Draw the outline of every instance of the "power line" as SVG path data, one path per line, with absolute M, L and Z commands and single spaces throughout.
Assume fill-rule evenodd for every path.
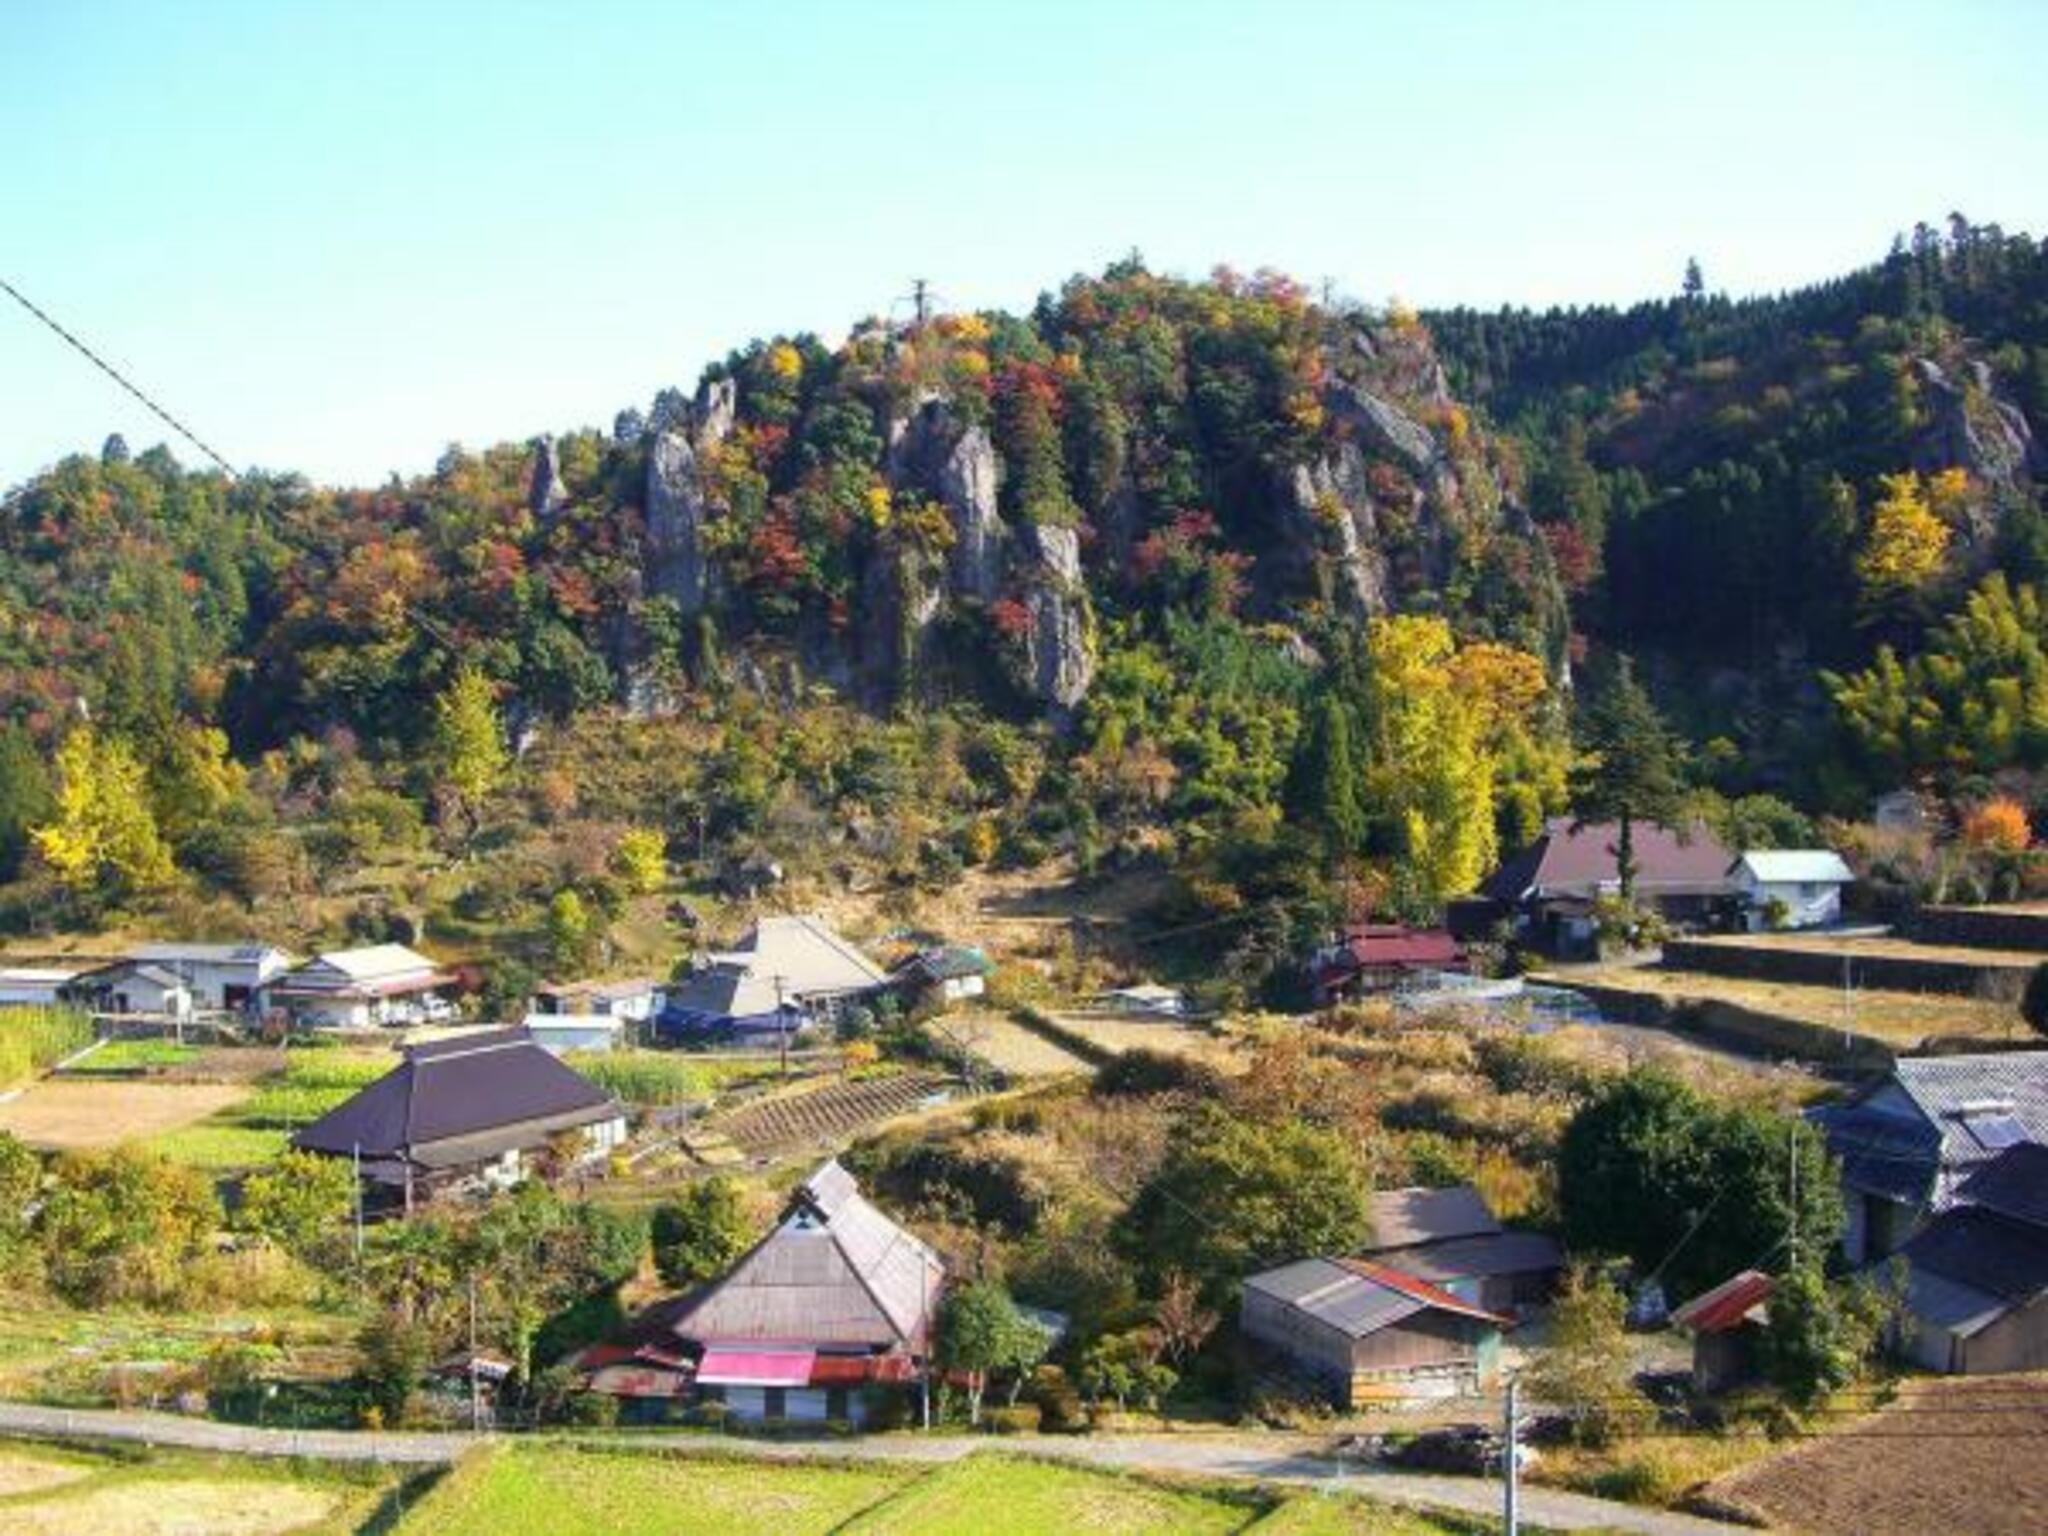
M 0 277 L 0 287 L 27 311 L 108 376 L 215 464 L 232 479 L 237 472 L 228 461 L 89 346 L 5 279 Z

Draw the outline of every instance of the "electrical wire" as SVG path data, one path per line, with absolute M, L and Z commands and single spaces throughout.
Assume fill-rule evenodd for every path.
M 74 334 L 4 278 L 0 278 L 0 287 L 20 305 L 190 443 L 232 479 L 237 473 L 232 465 L 181 421 Z

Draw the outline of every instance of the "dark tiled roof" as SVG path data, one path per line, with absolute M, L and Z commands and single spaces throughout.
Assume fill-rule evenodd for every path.
M 1830 1150 L 1841 1162 L 1843 1182 L 1850 1188 L 1913 1205 L 1929 1199 L 1941 1157 L 1942 1139 L 1936 1130 L 1922 1122 L 1916 1122 L 1851 1106 L 1824 1106 L 1809 1112 L 1809 1119 L 1826 1135 Z
M 1972 1172 L 1957 1189 L 1957 1201 L 1963 1205 L 1981 1207 L 2011 1219 L 2048 1229 L 2048 1147 L 2029 1142 L 2008 1148 Z
M 1377 1252 L 1373 1255 L 1421 1279 L 1441 1284 L 1464 1280 L 1559 1270 L 1565 1259 L 1557 1242 L 1545 1234 L 1522 1231 L 1499 1231 L 1462 1238 L 1457 1238 L 1389 1252 Z
M 1372 1241 L 1368 1253 L 1455 1238 L 1498 1233 L 1501 1229 L 1479 1192 L 1468 1184 L 1441 1189 L 1405 1188 L 1373 1193 L 1370 1202 Z
M 1923 1270 L 2012 1303 L 2027 1302 L 2048 1289 L 2048 1234 L 1977 1208 L 1959 1207 L 1945 1212 L 1912 1238 L 1901 1251 L 1915 1272 Z
M 2006 1117 L 2016 1122 L 2019 1134 L 2026 1140 L 2048 1143 L 2048 1051 L 2013 1052 L 1900 1059 L 1894 1066 L 1894 1079 L 1942 1136 L 1944 1162 L 1979 1162 L 2004 1148 L 1982 1133 Z
M 512 1029 L 455 1037 L 408 1049 L 399 1066 L 299 1132 L 293 1140 L 300 1148 L 340 1155 L 447 1162 L 424 1154 L 438 1144 L 487 1150 L 503 1140 L 498 1134 L 509 1127 L 539 1125 L 536 1140 L 554 1131 L 611 1118 L 620 1112 L 612 1098 L 534 1042 L 524 1029 Z

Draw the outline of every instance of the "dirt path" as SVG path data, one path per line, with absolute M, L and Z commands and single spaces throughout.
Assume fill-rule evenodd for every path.
M 1030 1438 L 1006 1441 L 977 1436 L 892 1436 L 812 1443 L 758 1442 L 732 1438 L 648 1433 L 572 1437 L 580 1441 L 655 1444 L 676 1452 L 770 1460 L 843 1459 L 946 1463 L 979 1452 L 1021 1452 L 1097 1466 L 1326 1488 L 1426 1509 L 1497 1516 L 1502 1490 L 1493 1480 L 1372 1471 L 1317 1455 L 1321 1440 L 1289 1435 L 1193 1432 L 1169 1435 Z M 160 1414 L 47 1408 L 0 1402 L 0 1434 L 50 1440 L 112 1440 L 252 1456 L 284 1456 L 393 1465 L 443 1465 L 455 1461 L 480 1442 L 472 1436 L 449 1433 L 383 1433 L 260 1429 Z M 1521 1512 L 1531 1524 L 1551 1529 L 1617 1531 L 1642 1536 L 1727 1536 L 1744 1528 L 1547 1489 L 1524 1487 Z

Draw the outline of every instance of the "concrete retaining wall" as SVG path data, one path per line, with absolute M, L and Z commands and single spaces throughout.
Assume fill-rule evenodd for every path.
M 1943 906 L 1930 906 L 1916 913 L 1907 928 L 1915 942 L 1986 948 L 2036 951 L 2048 960 L 2048 910 L 2029 910 Z
M 1595 1002 L 1604 1016 L 1625 1022 L 1691 1034 L 1757 1054 L 1808 1061 L 1835 1068 L 1859 1071 L 1887 1071 L 1894 1060 L 1894 1050 L 1876 1039 L 1763 1012 L 1715 999 L 1685 998 L 1669 994 L 1608 987 L 1571 980 L 1567 984 Z

